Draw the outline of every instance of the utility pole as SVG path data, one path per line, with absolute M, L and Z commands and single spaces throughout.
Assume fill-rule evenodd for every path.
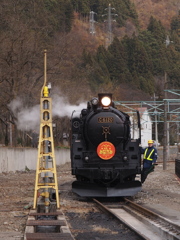
M 164 81 L 164 88 L 165 92 L 164 97 L 165 98 L 164 101 L 164 137 L 163 154 L 163 170 L 166 170 L 167 166 L 167 161 L 169 158 L 169 130 L 168 113 L 168 106 L 167 93 L 166 88 L 167 90 L 167 73 L 165 70 Z M 169 37 L 168 35 L 165 41 L 166 47 L 166 48 L 168 47 L 170 43 L 172 43 L 172 41 L 170 41 Z
M 180 155 L 179 148 L 179 126 L 180 126 L 179 122 L 175 123 L 177 124 L 177 141 L 176 139 L 177 143 L 177 159 L 179 159 L 179 153 Z
M 10 143 L 10 147 L 14 146 L 13 145 L 12 140 L 12 117 L 10 114 L 9 128 L 9 134 L 10 138 L 9 136 Z
M 116 21 L 117 20 L 112 20 L 112 16 L 118 16 L 118 14 L 111 13 L 113 12 L 111 11 L 116 9 L 114 8 L 113 7 L 112 9 L 111 4 L 109 4 L 108 8 L 104 9 L 108 11 L 108 14 L 101 15 L 103 16 L 107 15 L 108 17 L 107 23 L 108 21 L 107 30 L 107 38 L 106 47 L 108 47 L 112 42 L 112 21 Z
M 163 151 L 163 170 L 166 170 L 167 166 L 168 148 L 166 147 L 168 146 L 167 139 L 167 133 L 168 135 L 167 126 L 167 101 L 165 98 L 164 103 L 164 136 Z
M 111 9 L 111 4 L 109 4 L 108 9 L 108 38 L 109 44 L 108 44 L 109 46 L 112 42 L 112 24 L 111 15 L 111 11 L 112 7 Z
M 94 15 L 95 14 L 97 14 L 93 11 L 90 11 L 90 33 L 91 35 L 95 35 L 96 31 L 95 33 L 95 27 L 94 22 L 95 24 Z
M 155 108 L 154 112 L 155 118 L 155 135 L 156 149 L 158 146 L 158 134 L 157 121 L 157 111 Z M 155 96 L 155 92 L 153 97 L 154 103 L 155 107 L 156 105 L 156 99 L 159 98 Z

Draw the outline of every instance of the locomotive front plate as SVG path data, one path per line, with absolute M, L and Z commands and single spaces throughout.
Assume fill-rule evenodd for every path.
M 114 122 L 114 118 L 112 117 L 98 117 L 98 123 L 113 123 Z

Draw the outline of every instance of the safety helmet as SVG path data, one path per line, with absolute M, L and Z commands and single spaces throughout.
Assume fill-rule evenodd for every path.
M 155 142 L 152 140 L 148 140 L 148 144 L 153 144 Z

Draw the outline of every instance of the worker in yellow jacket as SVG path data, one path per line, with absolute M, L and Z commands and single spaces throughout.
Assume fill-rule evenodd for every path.
M 143 167 L 141 175 L 141 182 L 144 183 L 144 181 L 145 181 L 147 177 L 150 172 L 154 171 L 154 166 L 157 160 L 158 155 L 157 154 L 157 150 L 153 145 L 153 140 L 149 140 L 148 143 L 148 147 L 143 149 L 142 147 L 141 149 L 141 153 L 144 154 L 143 159 Z

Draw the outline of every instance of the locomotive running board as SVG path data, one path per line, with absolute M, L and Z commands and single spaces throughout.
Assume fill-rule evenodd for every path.
M 133 196 L 139 192 L 140 191 L 141 191 L 142 186 L 141 182 L 137 181 L 132 182 L 128 182 L 119 184 L 114 187 L 97 186 L 97 184 L 93 183 L 88 183 L 76 181 L 72 183 L 72 191 L 82 197 L 122 197 Z

